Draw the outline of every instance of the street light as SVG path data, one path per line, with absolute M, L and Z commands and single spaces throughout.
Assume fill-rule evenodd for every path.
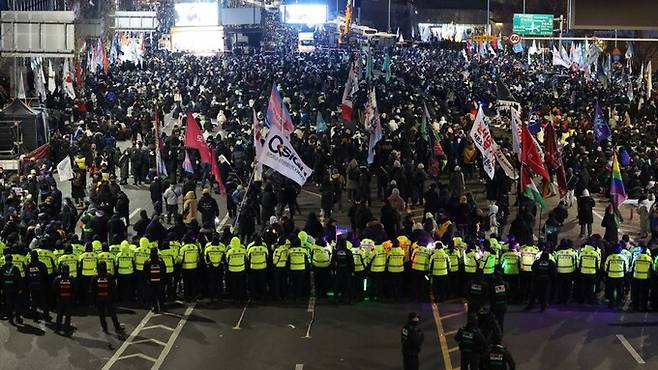
M 390 33 L 391 33 L 391 0 L 388 0 L 388 25 L 387 32 Z

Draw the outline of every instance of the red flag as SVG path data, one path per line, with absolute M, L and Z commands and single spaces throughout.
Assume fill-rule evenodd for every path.
M 75 68 L 76 82 L 79 88 L 80 87 L 82 86 L 82 73 L 80 63 L 80 61 L 77 61 L 75 65 Z
M 568 191 L 565 171 L 559 148 L 558 149 L 556 134 L 552 122 L 549 122 L 545 128 L 545 162 L 555 172 L 560 193 L 560 197 L 564 197 Z
M 216 153 L 213 149 L 212 153 L 211 172 L 213 175 L 220 189 L 220 193 L 223 194 L 225 193 L 225 189 L 222 178 L 221 173 L 218 166 Z
M 550 177 L 546 168 L 544 165 L 544 161 L 542 157 L 534 143 L 534 140 L 531 134 L 528 130 L 526 126 L 522 126 L 521 143 L 522 147 L 521 160 L 522 165 L 527 165 L 532 171 L 546 180 L 550 181 Z
M 109 61 L 107 53 L 103 45 L 102 47 L 101 45 L 102 57 L 103 70 L 106 75 L 107 75 L 109 70 Z
M 189 148 L 196 149 L 200 152 L 201 162 L 211 164 L 212 162 L 211 157 L 211 153 L 204 138 L 200 128 L 198 125 L 191 112 L 187 112 L 187 122 L 185 134 L 185 146 Z

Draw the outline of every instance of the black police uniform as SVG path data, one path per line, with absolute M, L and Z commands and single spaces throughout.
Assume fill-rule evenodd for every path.
M 503 330 L 504 324 L 504 319 L 507 309 L 508 296 L 509 292 L 509 287 L 508 283 L 501 279 L 496 279 L 492 282 L 491 293 L 491 311 L 494 315 L 502 331 Z
M 22 302 L 21 298 L 22 288 L 22 281 L 19 270 L 16 266 L 10 263 L 5 263 L 0 269 L 0 280 L 5 303 L 6 315 L 10 323 L 14 323 L 14 315 L 18 323 L 22 323 L 21 312 L 21 306 Z
M 99 274 L 92 279 L 92 293 L 95 298 L 100 322 L 104 332 L 108 332 L 106 319 L 106 315 L 110 315 L 116 331 L 121 331 L 121 326 L 118 320 L 113 302 L 115 297 L 114 288 L 114 280 L 112 276 L 108 274 Z
M 338 298 L 339 293 L 341 298 L 346 298 L 348 303 L 351 303 L 352 293 L 352 277 L 354 273 L 354 264 L 353 255 L 351 251 L 345 248 L 340 248 L 332 255 L 332 264 L 335 270 L 335 277 L 333 290 L 334 292 L 334 300 L 335 302 Z
M 148 298 L 152 309 L 157 313 L 159 312 L 162 306 L 163 289 L 162 280 L 166 270 L 166 267 L 162 259 L 159 258 L 155 259 L 150 259 L 145 262 L 144 271 L 146 278 L 146 283 Z
M 483 370 L 515 370 L 515 363 L 510 353 L 504 346 L 500 344 L 496 344 L 489 347 L 488 352 L 484 358 L 483 365 Z
M 455 340 L 459 343 L 459 347 L 461 354 L 461 365 L 460 369 L 465 370 L 478 370 L 480 366 L 481 355 L 485 348 L 486 344 L 486 339 L 478 328 L 474 326 L 472 327 L 466 326 L 459 329 L 456 335 Z
M 64 330 L 71 331 L 71 316 L 74 299 L 74 294 L 76 287 L 75 280 L 68 276 L 59 275 L 61 276 L 56 277 L 53 283 L 54 290 L 56 295 L 56 310 L 57 314 L 56 319 L 56 331 L 62 330 L 62 322 L 63 320 L 65 325 Z
M 533 263 L 532 267 L 533 279 L 533 284 L 532 295 L 529 303 L 526 309 L 531 309 L 534 305 L 535 300 L 539 300 L 541 310 L 544 311 L 547 305 L 548 294 L 551 282 L 554 278 L 556 273 L 556 266 L 554 262 L 547 259 L 539 259 Z
M 418 326 L 418 322 L 410 321 L 401 329 L 401 337 L 403 361 L 403 366 L 404 370 L 417 370 L 419 367 L 419 356 L 424 338 L 424 334 Z
M 44 317 L 49 319 L 48 296 L 48 279 L 47 268 L 45 264 L 38 260 L 32 260 L 26 267 L 28 287 L 29 291 L 31 314 L 34 319 L 38 319 L 38 315 L 37 308 L 42 308 L 44 315 Z

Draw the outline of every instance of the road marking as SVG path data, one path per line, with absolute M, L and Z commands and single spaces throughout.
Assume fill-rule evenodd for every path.
M 225 225 L 229 218 L 229 216 L 228 211 L 227 213 L 224 217 L 220 222 L 216 230 L 217 231 L 221 231 L 221 230 L 224 226 Z
M 189 317 L 194 309 L 196 303 L 193 303 L 191 306 L 187 307 L 182 319 L 181 319 L 173 333 L 170 337 L 168 341 L 152 368 L 152 370 L 158 370 L 173 346 L 174 343 L 180 334 Z
M 430 291 L 430 297 L 432 304 L 432 311 L 439 341 L 442 353 L 443 361 L 446 370 L 453 370 L 447 342 L 444 329 L 442 323 L 442 319 L 439 311 L 438 306 L 434 301 L 433 293 Z
M 136 344 L 147 343 L 151 342 L 162 346 L 164 347 L 167 344 L 163 342 L 156 339 L 151 338 L 147 338 L 147 339 L 140 340 L 132 342 L 132 344 Z
M 458 329 L 454 329 L 456 330 L 450 330 L 452 331 L 445 332 L 445 336 L 449 336 L 454 335 L 458 332 Z
M 296 364 L 295 369 L 296 370 L 303 370 L 303 366 L 305 365 L 302 364 Z
M 142 329 L 151 318 L 153 315 L 152 311 L 149 311 L 135 329 L 131 333 L 124 343 L 120 347 L 112 356 L 101 370 L 107 370 L 111 368 L 121 355 L 131 343 L 132 341 Z
M 310 195 L 312 195 L 318 198 L 321 198 L 321 195 L 317 193 L 313 192 L 303 189 L 301 191 L 306 193 Z
M 157 325 L 153 325 L 145 327 L 142 328 L 142 330 L 158 329 L 162 329 L 167 330 L 173 332 L 175 329 L 172 328 L 164 325 L 159 324 Z
M 315 313 L 316 293 L 316 289 L 314 279 L 314 271 L 310 271 L 310 293 L 308 306 L 307 308 L 307 312 L 311 313 L 311 318 L 307 326 L 307 330 L 305 336 L 301 338 L 309 339 L 312 337 L 310 335 L 311 329 L 315 319 Z
M 443 320 L 458 316 L 465 314 L 465 311 L 461 311 L 463 312 L 457 312 L 441 317 L 441 320 Z
M 145 355 L 141 353 L 135 353 L 137 354 L 132 354 L 124 356 L 122 356 L 117 359 L 122 360 L 133 358 L 140 358 L 153 362 L 157 361 L 155 359 L 149 356 Z
M 245 305 L 243 309 L 240 317 L 238 321 L 234 327 L 232 328 L 235 330 L 240 330 L 241 328 L 240 326 L 245 314 L 247 308 L 249 303 L 250 303 L 250 300 L 248 300 Z
M 141 208 L 137 208 L 129 215 L 129 219 L 131 219 L 137 215 L 142 209 Z
M 448 352 L 451 353 L 456 351 L 459 350 L 459 347 L 453 347 L 449 349 Z
M 631 355 L 636 361 L 639 364 L 644 364 L 646 363 L 641 357 L 635 350 L 625 337 L 624 335 L 618 334 L 615 336 L 620 340 L 622 344 Z

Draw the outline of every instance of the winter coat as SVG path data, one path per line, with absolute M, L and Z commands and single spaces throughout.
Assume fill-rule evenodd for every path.
M 184 197 L 183 214 L 185 225 L 190 223 L 197 218 L 197 202 L 194 195 L 193 191 L 188 191 Z
M 593 209 L 595 206 L 595 202 L 593 198 L 589 196 L 582 196 L 578 198 L 577 203 L 578 211 L 578 215 L 579 225 L 587 225 L 593 223 Z

